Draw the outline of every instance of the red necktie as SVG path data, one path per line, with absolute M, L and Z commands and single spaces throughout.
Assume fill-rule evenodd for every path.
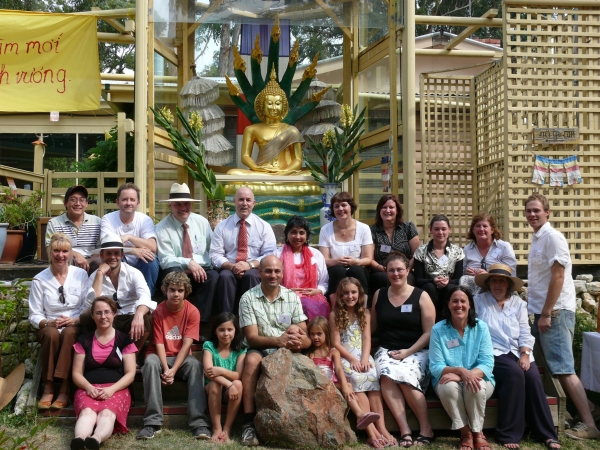
M 245 219 L 239 220 L 240 226 L 238 237 L 238 251 L 236 259 L 236 262 L 246 261 L 248 257 L 248 234 Z
M 189 225 L 187 224 L 183 224 L 183 235 L 182 256 L 185 258 L 193 258 L 193 252 L 191 240 L 188 231 Z

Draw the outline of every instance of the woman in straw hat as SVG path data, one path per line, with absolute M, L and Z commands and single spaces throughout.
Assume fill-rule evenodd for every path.
M 72 246 L 69 237 L 62 233 L 54 233 L 47 248 L 50 259 L 50 267 L 41 272 L 33 279 L 29 299 L 29 321 L 36 330 L 36 338 L 41 345 L 42 377 L 44 384 L 44 392 L 38 404 L 39 409 L 60 409 L 69 406 L 69 378 L 71 370 L 73 346 L 81 331 L 79 316 L 84 309 L 87 291 L 85 287 L 88 281 L 88 276 L 86 271 L 71 264 L 72 256 Z M 54 402 L 54 379 L 61 379 L 60 391 Z
M 550 449 L 559 449 L 560 445 L 557 440 L 557 435 L 537 367 L 533 359 L 532 351 L 535 340 L 530 331 L 526 303 L 514 291 L 523 287 L 523 281 L 511 275 L 511 267 L 503 264 L 495 264 L 489 267 L 489 271 L 475 276 L 475 282 L 481 289 L 481 293 L 474 298 L 478 318 L 487 323 L 491 335 L 495 361 L 493 373 L 496 380 L 499 410 L 496 431 L 496 440 L 508 449 L 517 449 L 524 433 L 525 418 L 534 435 Z

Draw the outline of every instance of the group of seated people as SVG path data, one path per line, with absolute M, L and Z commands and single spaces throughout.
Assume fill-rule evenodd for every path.
M 460 449 L 490 449 L 482 432 L 486 402 L 495 390 L 500 393 L 496 439 L 507 448 L 518 448 L 524 433 L 525 417 L 532 432 L 551 449 L 561 448 L 532 353 L 534 341 L 528 322 L 527 304 L 513 293 L 523 285 L 516 275 L 516 259 L 511 246 L 502 240 L 494 218 L 482 212 L 473 219 L 468 236 L 473 241 L 463 249 L 450 243 L 449 218 L 438 214 L 430 221 L 431 242 L 421 246 L 415 225 L 402 221 L 402 206 L 394 195 L 384 195 L 378 203 L 375 225 L 370 228 L 351 217 L 357 208 L 349 193 L 337 193 L 331 200 L 331 214 L 337 219 L 321 228 L 318 250 L 309 246 L 311 233 L 307 220 L 297 215 L 290 219 L 285 229 L 285 244 L 278 249 L 271 226 L 252 213 L 255 201 L 251 189 L 241 187 L 234 196 L 235 213 L 211 230 L 206 218 L 191 212 L 193 201 L 186 185 L 173 184 L 168 201 L 171 213 L 154 228 L 137 209 L 140 189 L 130 183 L 120 186 L 117 197 L 118 210 L 98 220 L 86 214 L 87 192 L 81 185 L 69 189 L 65 197 L 66 214 L 49 222 L 48 247 L 50 267 L 34 277 L 29 301 L 31 322 L 41 345 L 44 392 L 37 406 L 41 409 L 59 409 L 68 406 L 70 377 L 78 388 L 74 406 L 78 419 L 71 449 L 96 448 L 114 432 L 127 432 L 126 419 L 132 401 L 128 388 L 136 373 L 136 358 L 151 334 L 142 369 L 146 411 L 138 439 L 152 439 L 163 425 L 161 385 L 173 384 L 176 375 L 188 382 L 188 423 L 195 438 L 228 442 L 233 421 L 240 407 L 244 410 L 243 445 L 257 445 L 254 396 L 263 358 L 280 347 L 307 354 L 337 386 L 357 417 L 357 428 L 365 430 L 369 447 L 430 445 L 435 438 L 428 416 L 425 394 L 430 382 L 452 421 L 452 429 L 461 430 Z M 211 337 L 204 342 L 202 362 L 191 355 L 193 341 L 201 341 L 200 326 L 211 321 L 213 297 L 221 312 L 211 322 Z M 384 400 L 400 428 L 399 442 L 387 431 L 383 418 Z M 167 299 L 158 304 L 151 299 L 160 267 L 165 275 L 160 288 Z M 421 430 L 414 439 L 406 418 L 406 405 L 415 413 Z M 100 246 L 83 251 L 79 245 L 91 243 L 91 231 L 98 232 Z M 378 335 L 379 350 L 371 357 L 371 334 Z M 221 425 L 221 402 L 228 401 L 226 421 Z M 55 399 L 54 380 L 62 380 Z

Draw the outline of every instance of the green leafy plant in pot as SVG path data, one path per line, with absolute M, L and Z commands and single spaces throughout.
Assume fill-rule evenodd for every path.
M 186 163 L 186 168 L 194 180 L 200 182 L 207 197 L 208 201 L 207 216 L 212 227 L 229 216 L 229 209 L 224 207 L 225 193 L 223 185 L 217 182 L 214 171 L 206 166 L 206 150 L 202 141 L 203 118 L 195 112 L 191 113 L 188 120 L 177 106 L 176 112 L 178 119 L 188 134 L 188 138 L 173 126 L 174 119 L 170 110 L 165 107 L 160 109 L 156 107 L 152 109 L 156 122 L 166 130 L 176 152 Z
M 36 240 L 37 219 L 44 215 L 41 205 L 43 195 L 43 191 L 34 191 L 29 195 L 19 195 L 12 192 L 10 188 L 4 187 L 0 195 L 0 223 L 4 224 L 8 224 L 7 230 L 6 243 L 0 255 L 0 263 L 14 263 L 17 259 L 22 249 L 24 236 L 27 231 L 30 238 Z

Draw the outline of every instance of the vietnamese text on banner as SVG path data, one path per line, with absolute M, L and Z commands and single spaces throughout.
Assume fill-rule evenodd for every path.
M 97 42 L 96 17 L 87 15 L 55 14 L 14 11 L 0 11 L 0 111 L 9 112 L 24 112 L 77 111 L 98 109 L 100 104 L 101 86 Z

